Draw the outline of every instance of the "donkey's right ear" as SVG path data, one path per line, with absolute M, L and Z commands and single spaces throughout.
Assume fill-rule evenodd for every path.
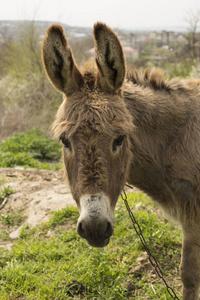
M 70 48 L 67 43 L 67 41 L 65 37 L 63 28 L 59 25 L 52 25 L 47 31 L 46 35 L 43 42 L 42 52 L 42 56 L 45 69 L 47 75 L 54 86 L 61 92 L 68 96 L 72 94 L 78 90 L 83 84 L 83 78 L 77 66 L 73 57 L 72 52 Z
M 123 83 L 125 76 L 126 70 L 126 66 L 124 52 L 121 44 L 117 36 L 108 26 L 103 23 L 98 22 L 94 26 L 95 49 L 95 53 L 96 63 L 99 71 L 99 75 L 100 83 L 103 89 L 106 89 L 111 92 L 115 92 L 119 91 Z

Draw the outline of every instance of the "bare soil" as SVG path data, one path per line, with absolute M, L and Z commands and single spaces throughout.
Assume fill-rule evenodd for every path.
M 18 227 L 12 228 L 12 232 L 8 233 L 11 239 L 16 239 L 19 235 L 21 229 L 24 224 L 28 224 L 30 229 L 40 223 L 48 220 L 51 211 L 55 211 L 63 208 L 68 205 L 71 206 L 75 204 L 69 189 L 64 179 L 64 174 L 62 170 L 57 171 L 53 171 L 33 169 L 19 169 L 6 168 L 4 169 L 0 169 L 0 182 L 2 182 L 1 187 L 10 186 L 14 191 L 14 193 L 7 197 L 0 206 L 0 214 L 13 214 L 22 213 L 25 217 L 23 223 Z M 0 245 L 1 247 L 1 240 Z
M 14 192 L 6 198 L 4 200 L 0 205 L 0 217 L 7 214 L 11 215 L 15 215 L 19 214 L 23 215 L 23 221 L 17 226 L 10 226 L 9 228 L 0 221 L 0 230 L 6 230 L 7 234 L 9 234 L 10 240 L 0 240 L 0 246 L 10 248 L 13 240 L 18 238 L 22 227 L 26 224 L 31 228 L 43 222 L 48 221 L 51 211 L 55 211 L 63 208 L 67 206 L 71 206 L 76 205 L 73 199 L 68 186 L 64 178 L 64 174 L 63 170 L 58 170 L 54 171 L 33 169 L 13 168 L 2 168 L 0 171 L 0 178 L 1 188 L 8 186 L 12 188 Z M 126 188 L 126 193 L 137 191 L 137 189 Z

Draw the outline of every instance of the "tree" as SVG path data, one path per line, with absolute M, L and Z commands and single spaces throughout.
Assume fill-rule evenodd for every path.
M 197 56 L 196 46 L 198 30 L 198 26 L 200 25 L 200 9 L 189 9 L 187 12 L 185 19 L 185 21 L 188 25 L 189 37 L 191 49 L 193 54 L 194 58 L 197 58 L 198 54 Z
M 1 66 L 5 74 L 12 73 L 17 77 L 22 76 L 26 76 L 27 74 L 36 73 L 42 74 L 43 70 L 41 58 L 41 52 L 40 33 L 37 26 L 35 25 L 35 21 L 29 21 L 25 22 L 19 23 L 18 22 L 17 29 L 12 37 L 13 38 L 4 38 L 5 41 L 4 48 L 1 54 Z

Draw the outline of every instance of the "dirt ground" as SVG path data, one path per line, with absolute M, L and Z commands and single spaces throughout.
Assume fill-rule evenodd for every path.
M 75 204 L 69 189 L 65 181 L 63 171 L 61 170 L 57 171 L 53 171 L 33 169 L 19 169 L 6 168 L 4 169 L 0 169 L 0 182 L 2 182 L 1 187 L 10 186 L 14 191 L 14 193 L 7 197 L 0 206 L 0 214 L 23 212 L 26 217 L 23 224 L 22 224 L 8 235 L 15 240 L 19 235 L 21 228 L 24 224 L 28 224 L 30 228 L 36 226 L 37 224 L 48 220 L 51 211 L 55 211 L 62 208 L 66 207 L 67 205 L 71 206 Z
M 58 210 L 68 206 L 76 205 L 73 199 L 68 186 L 64 178 L 64 174 L 63 170 L 51 171 L 34 169 L 12 168 L 2 168 L 0 171 L 0 179 L 1 187 L 9 186 L 13 189 L 14 193 L 7 197 L 0 206 L 0 214 L 14 214 L 21 213 L 25 216 L 24 220 L 20 226 L 15 226 L 10 229 L 9 236 L 12 240 L 18 238 L 22 227 L 26 224 L 31 228 L 42 222 L 47 221 L 50 215 L 50 212 Z M 8 247 L 12 244 L 0 241 L 0 246 Z M 132 192 L 132 190 L 126 188 L 126 192 Z

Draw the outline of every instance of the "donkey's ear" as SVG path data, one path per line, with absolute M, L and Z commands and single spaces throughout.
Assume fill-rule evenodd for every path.
M 96 63 L 98 67 L 99 71 L 100 84 L 103 86 L 101 87 L 110 91 L 110 92 L 114 92 L 120 89 L 124 80 L 126 71 L 124 54 L 123 49 L 119 40 L 116 34 L 108 27 L 104 24 L 99 22 L 94 25 L 95 48 L 96 52 L 95 53 Z
M 67 43 L 64 33 L 63 28 L 59 25 L 52 25 L 47 31 L 46 35 L 43 42 L 42 52 L 42 56 L 45 69 L 48 76 L 53 85 L 61 92 L 67 95 L 67 96 L 77 91 L 83 84 L 83 78 L 77 66 L 73 57 L 72 52 L 70 48 Z

